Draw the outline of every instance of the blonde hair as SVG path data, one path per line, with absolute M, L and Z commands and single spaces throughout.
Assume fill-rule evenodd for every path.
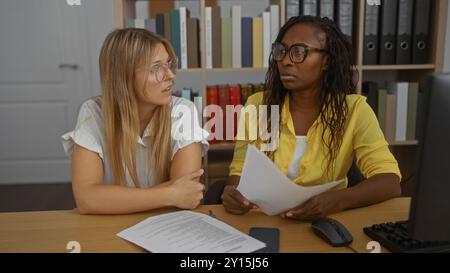
M 102 91 L 101 103 L 104 122 L 107 153 L 113 178 L 113 184 L 126 186 L 126 173 L 127 171 L 136 187 L 140 187 L 136 169 L 136 143 L 139 133 L 139 120 L 135 90 L 135 83 L 136 69 L 145 62 L 149 66 L 156 47 L 162 44 L 171 58 L 175 58 L 174 50 L 168 41 L 157 35 L 144 29 L 136 29 L 132 28 L 115 30 L 107 36 L 102 46 L 99 59 L 101 87 Z M 168 180 L 171 158 L 171 112 L 170 105 L 162 105 L 155 108 L 152 120 L 153 135 L 151 137 L 148 157 L 153 176 L 154 182 L 159 183 Z

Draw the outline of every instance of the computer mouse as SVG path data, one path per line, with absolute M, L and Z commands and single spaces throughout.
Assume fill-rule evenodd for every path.
M 335 220 L 330 218 L 321 218 L 312 222 L 312 228 L 315 234 L 319 237 L 323 239 L 330 244 L 335 247 L 347 246 L 353 241 L 353 237 L 350 233 L 342 224 Z

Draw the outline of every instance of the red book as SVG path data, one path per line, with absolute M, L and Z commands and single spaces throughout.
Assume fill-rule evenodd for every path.
M 241 89 L 239 85 L 232 85 L 234 86 L 230 86 L 230 104 L 236 106 L 241 104 Z
M 241 105 L 241 87 L 238 85 L 232 85 L 234 86 L 230 86 L 230 104 L 234 106 Z M 234 133 L 233 136 L 235 138 L 237 134 L 237 127 L 238 117 L 239 113 L 233 113 L 233 117 L 229 117 L 234 119 L 233 130 Z
M 226 106 L 229 105 L 230 105 L 230 89 L 229 85 L 221 85 L 218 87 L 219 99 L 219 104 L 222 109 L 223 115 L 223 130 L 222 128 L 223 133 L 223 137 L 222 139 L 226 140 L 226 117 L 227 119 L 226 110 Z
M 207 105 L 219 105 L 218 89 L 216 85 L 212 85 L 214 86 L 207 86 Z
M 206 86 L 207 103 L 206 101 L 207 106 L 210 105 L 219 105 L 219 101 L 218 88 L 216 85 Z M 213 127 L 211 128 L 206 128 L 211 135 L 212 135 L 213 131 L 215 131 L 218 129 Z M 211 144 L 217 143 L 218 141 L 214 138 L 210 139 L 209 137 L 208 140 Z M 210 114 L 208 111 L 207 114 L 209 116 L 208 120 L 212 119 L 215 115 L 214 112 Z M 215 128 L 214 129 L 214 130 L 211 129 Z

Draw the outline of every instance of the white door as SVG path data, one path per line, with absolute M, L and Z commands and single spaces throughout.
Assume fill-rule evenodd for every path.
M 85 54 L 85 37 L 80 7 L 67 5 L 66 0 L 1 0 L 0 5 L 0 184 L 70 181 L 70 162 L 64 154 L 60 139 L 61 135 L 74 127 L 79 106 L 89 95 L 83 75 Z

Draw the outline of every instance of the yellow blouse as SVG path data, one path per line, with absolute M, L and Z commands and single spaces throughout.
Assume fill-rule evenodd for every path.
M 324 128 L 319 117 L 313 124 L 307 132 L 307 146 L 299 165 L 299 176 L 293 181 L 303 186 L 311 186 L 326 183 L 344 178 L 345 182 L 340 184 L 336 188 L 346 188 L 348 181 L 346 175 L 352 164 L 353 156 L 356 156 L 358 166 L 365 178 L 369 178 L 377 174 L 386 173 L 394 173 L 401 179 L 401 174 L 396 160 L 389 149 L 375 114 L 368 104 L 364 96 L 354 94 L 345 96 L 348 107 L 348 114 L 341 146 L 337 154 L 334 170 L 327 173 L 325 169 L 327 166 L 326 161 L 327 147 L 323 144 L 321 135 Z M 274 164 L 286 175 L 295 152 L 296 138 L 292 119 L 289 109 L 289 97 L 287 95 L 281 111 L 281 117 L 279 145 L 274 154 Z M 229 176 L 235 175 L 241 176 L 248 143 L 260 148 L 261 140 L 259 136 L 254 140 L 249 140 L 247 133 L 244 140 L 236 140 L 233 160 L 230 166 Z M 264 93 L 260 92 L 249 97 L 244 109 L 251 105 L 258 107 L 262 102 Z M 249 131 L 249 119 L 243 119 L 245 115 L 241 115 L 240 125 L 245 127 L 245 132 Z M 327 130 L 324 136 L 328 140 L 329 133 Z

